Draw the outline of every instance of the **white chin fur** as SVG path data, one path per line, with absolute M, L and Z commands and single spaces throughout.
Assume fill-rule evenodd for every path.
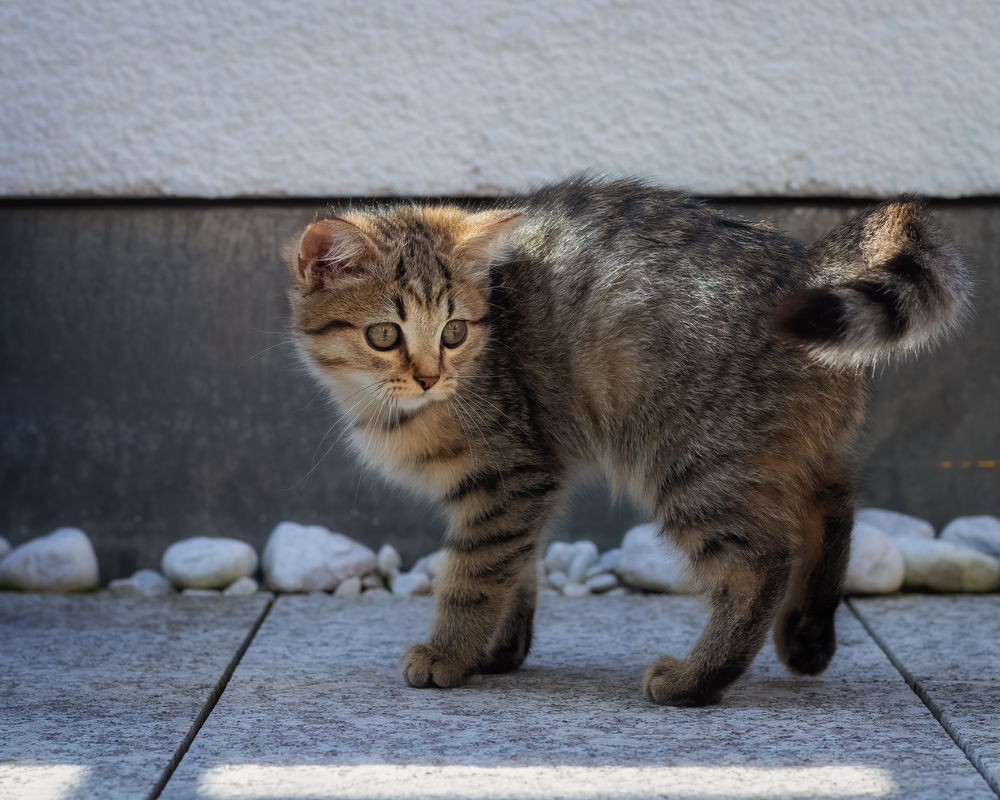
M 413 411 L 431 402 L 438 400 L 443 399 L 443 395 L 436 393 L 432 390 L 418 395 L 397 398 L 398 408 L 408 411 Z

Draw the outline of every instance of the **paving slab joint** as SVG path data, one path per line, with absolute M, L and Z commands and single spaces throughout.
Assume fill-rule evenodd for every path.
M 242 660 L 245 654 L 271 610 L 275 601 L 273 597 L 268 599 L 266 605 L 215 685 L 201 710 L 172 756 L 168 764 L 145 800 L 157 800 L 184 757 L 193 741 L 216 706 L 224 693 L 236 668 Z
M 886 641 L 878 635 L 849 597 L 844 602 L 853 614 L 900 674 L 907 684 L 962 751 L 973 766 L 981 775 L 1000 799 L 1000 782 L 994 779 L 985 768 L 981 759 L 967 740 L 950 722 L 939 707 L 891 649 Z

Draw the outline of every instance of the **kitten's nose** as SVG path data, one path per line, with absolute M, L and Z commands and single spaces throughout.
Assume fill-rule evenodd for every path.
M 439 376 L 426 376 L 424 377 L 414 376 L 415 380 L 420 384 L 424 391 L 428 390 L 439 380 Z

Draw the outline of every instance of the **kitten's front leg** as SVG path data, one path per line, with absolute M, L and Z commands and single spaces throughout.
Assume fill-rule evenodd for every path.
M 437 588 L 437 609 L 427 642 L 411 646 L 403 657 L 402 664 L 404 678 L 410 686 L 449 688 L 459 685 L 489 659 L 491 646 L 505 619 L 505 613 L 516 595 L 516 589 L 508 581 L 484 576 L 476 561 L 465 554 L 451 550 L 448 567 Z
M 452 494 L 453 521 L 448 537 L 448 565 L 436 588 L 437 609 L 427 642 L 411 646 L 402 659 L 403 676 L 410 686 L 447 688 L 459 685 L 469 675 L 477 671 L 497 672 L 516 668 L 527 654 L 534 608 L 534 574 L 541 533 L 559 485 L 549 472 L 536 467 L 522 467 L 467 478 Z

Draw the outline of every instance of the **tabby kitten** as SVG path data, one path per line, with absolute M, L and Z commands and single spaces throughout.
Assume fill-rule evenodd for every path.
M 473 673 L 505 672 L 520 666 L 530 647 L 543 533 L 578 479 L 596 469 L 655 518 L 688 558 L 712 605 L 708 625 L 685 659 L 663 655 L 644 673 L 645 694 L 656 703 L 693 706 L 711 703 L 748 667 L 774 623 L 777 653 L 792 672 L 814 675 L 825 669 L 835 650 L 834 613 L 840 601 L 855 507 L 856 439 L 864 414 L 866 368 L 894 351 L 917 349 L 952 327 L 968 302 L 968 282 L 962 263 L 917 201 L 888 202 L 849 221 L 807 248 L 764 225 L 730 219 L 682 195 L 632 181 L 599 182 L 580 177 L 539 191 L 511 206 L 473 213 L 451 205 L 411 205 L 340 213 L 310 224 L 288 250 L 293 320 L 306 361 L 345 409 L 357 451 L 392 479 L 436 498 L 447 507 L 449 563 L 436 592 L 437 609 L 428 640 L 404 653 L 402 673 L 412 687 L 454 687 Z

